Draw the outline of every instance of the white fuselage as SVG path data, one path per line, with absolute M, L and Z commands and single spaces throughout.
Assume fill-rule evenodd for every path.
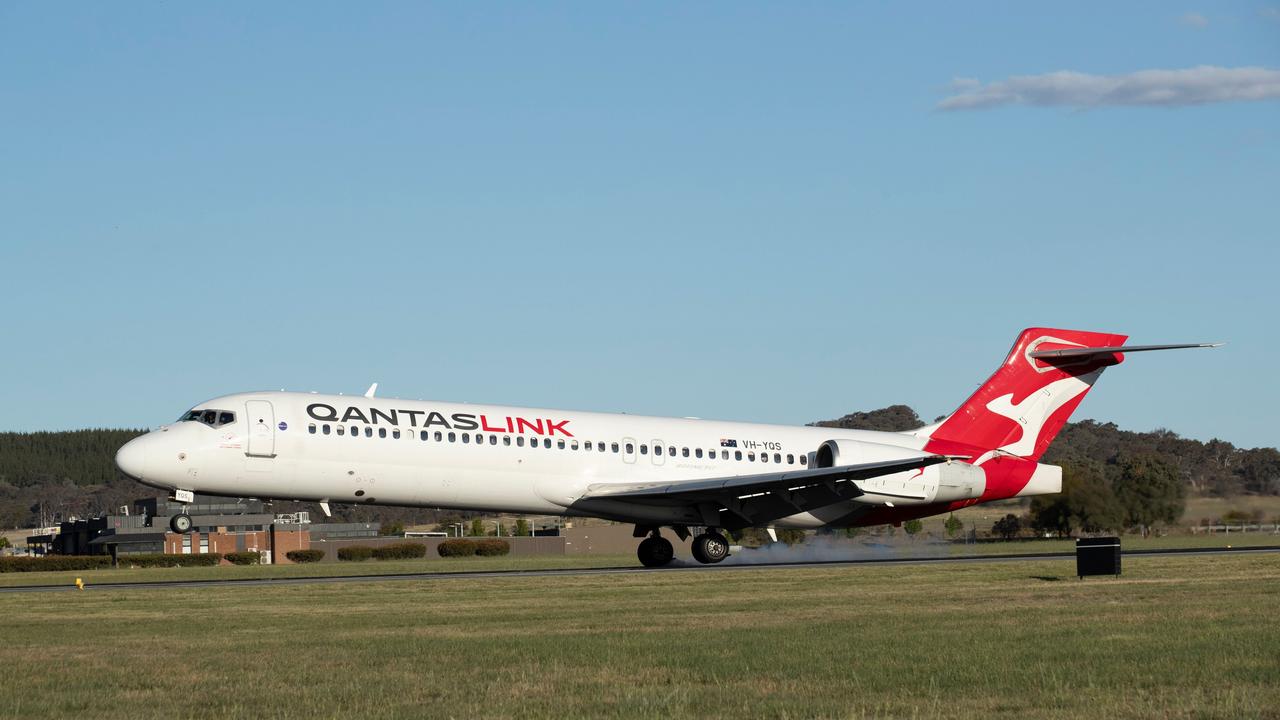
M 219 411 L 211 423 L 193 419 L 164 426 L 122 447 L 117 460 L 122 470 L 141 481 L 160 488 L 231 496 L 431 507 L 533 514 L 595 515 L 632 522 L 681 522 L 666 508 L 613 507 L 608 502 L 579 503 L 588 486 L 601 483 L 673 482 L 747 475 L 807 467 L 824 440 L 852 440 L 918 452 L 926 440 L 911 434 L 669 418 L 468 404 L 263 391 L 222 397 L 198 405 L 196 410 Z M 844 503 L 812 513 L 801 513 L 773 523 L 781 527 L 820 527 L 855 510 L 852 504 Z

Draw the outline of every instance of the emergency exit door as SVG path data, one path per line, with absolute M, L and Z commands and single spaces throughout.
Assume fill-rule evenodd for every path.
M 275 425 L 273 408 L 270 402 L 261 400 L 248 400 L 246 404 L 246 420 L 248 424 L 248 438 L 246 450 L 246 455 L 258 457 L 275 457 Z

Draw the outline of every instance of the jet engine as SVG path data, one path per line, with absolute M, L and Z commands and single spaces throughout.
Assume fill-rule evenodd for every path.
M 951 461 L 919 469 L 854 481 L 863 494 L 852 499 L 856 502 L 891 506 L 928 504 L 979 498 L 986 490 L 986 475 L 982 468 L 958 461 Z M 815 454 L 812 467 L 833 467 L 921 457 L 929 457 L 930 453 L 906 447 L 844 439 L 824 441 Z

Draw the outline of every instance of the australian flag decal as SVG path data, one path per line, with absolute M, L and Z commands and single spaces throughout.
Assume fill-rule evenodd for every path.
M 720 441 L 720 446 L 727 448 L 737 448 L 739 443 L 734 439 L 723 439 L 723 437 Z

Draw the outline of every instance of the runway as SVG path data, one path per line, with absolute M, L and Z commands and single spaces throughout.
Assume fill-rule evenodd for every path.
M 468 580 L 481 579 L 698 572 L 758 571 L 874 565 L 883 566 L 1061 560 L 1075 559 L 1075 552 L 999 554 L 950 557 L 862 558 L 824 561 L 738 564 L 731 562 L 719 565 L 674 564 L 664 568 L 622 567 L 487 571 L 436 572 L 304 577 L 159 581 L 154 582 L 86 584 L 83 588 L 87 591 L 179 588 L 242 587 L 370 582 Z M 1145 550 L 1123 552 L 1125 557 L 1200 556 L 1231 554 L 1266 554 L 1280 552 L 1280 546 L 1238 548 Z M 76 585 L 64 583 L 55 585 L 40 585 L 0 587 L 0 594 L 67 591 L 77 591 Z

